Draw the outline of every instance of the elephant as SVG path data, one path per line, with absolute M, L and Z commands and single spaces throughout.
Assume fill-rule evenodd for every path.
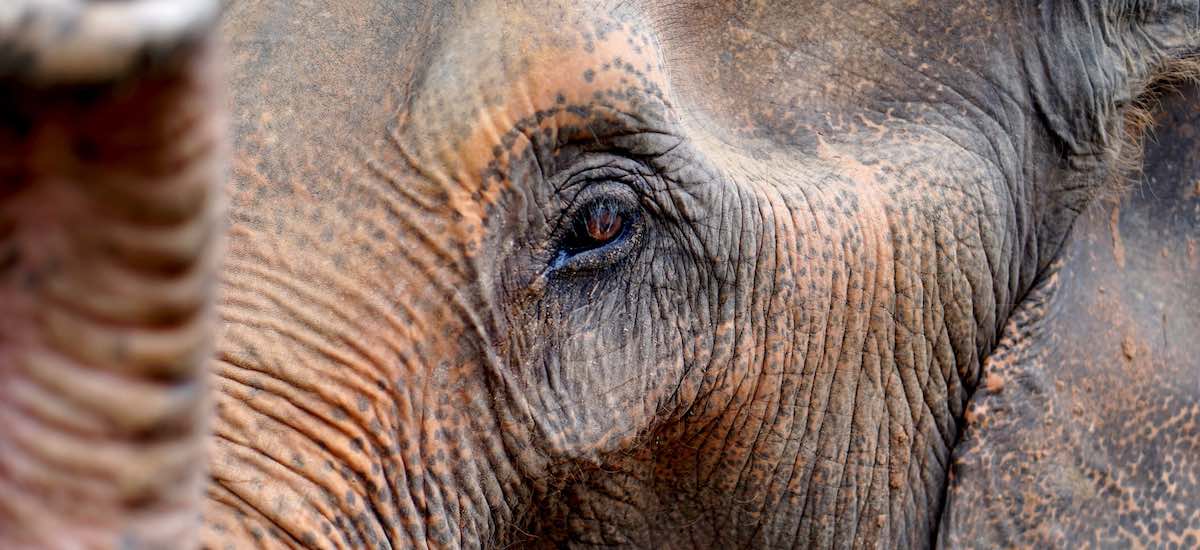
M 0 8 L 0 547 L 244 548 L 715 547 L 1196 547 L 1200 540 L 1200 86 L 1200 2 L 1193 0 L 885 0 L 533 1 L 7 0 Z

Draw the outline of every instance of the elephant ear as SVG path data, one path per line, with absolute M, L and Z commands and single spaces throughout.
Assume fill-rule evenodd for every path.
M 982 380 L 968 407 L 963 434 L 954 451 L 938 542 L 940 547 L 1197 547 L 1200 543 L 1200 88 L 1186 83 L 1158 98 L 1139 182 L 1120 199 L 1106 199 L 1092 205 L 1080 216 L 1043 282 L 1027 297 L 1007 323 L 1001 343 L 985 362 Z M 1123 10 L 1163 9 L 1128 36 L 1132 67 L 1141 67 L 1150 86 L 1155 72 L 1179 64 L 1180 55 L 1196 51 L 1197 6 L 1180 2 L 1131 2 Z
M 1200 0 L 1097 0 L 1093 1 L 1014 2 L 1022 36 L 1015 37 L 1022 73 L 1029 89 L 1030 108 L 1047 140 L 1027 152 L 1029 165 L 1047 166 L 1053 174 L 1050 183 L 1038 187 L 1032 200 L 1044 254 L 1039 255 L 1038 269 L 1042 271 L 1055 256 L 1080 212 L 1100 195 L 1110 197 L 1127 189 L 1128 178 L 1112 176 L 1139 164 L 1147 113 L 1164 84 L 1192 78 L 1200 72 Z
M 216 0 L 151 0 L 119 1 L 1 0 L 0 5 L 0 548 L 186 548 L 196 536 L 204 477 L 207 398 L 203 371 L 213 336 L 212 291 L 219 259 L 221 157 L 220 86 L 214 79 L 207 35 L 218 13 Z

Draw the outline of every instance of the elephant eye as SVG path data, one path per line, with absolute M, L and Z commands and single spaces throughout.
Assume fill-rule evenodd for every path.
M 609 198 L 588 201 L 572 212 L 565 233 L 559 242 L 558 251 L 552 266 L 556 270 L 575 270 L 600 268 L 618 259 L 632 244 L 640 218 L 637 207 L 629 204 L 625 200 Z
M 593 205 L 578 219 L 583 228 L 576 231 L 584 245 L 600 246 L 611 241 L 619 235 L 623 228 L 623 216 L 613 205 L 603 202 Z

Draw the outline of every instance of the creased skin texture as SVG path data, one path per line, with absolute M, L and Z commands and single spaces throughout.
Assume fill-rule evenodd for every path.
M 1170 25 L 1132 32 L 1128 9 L 1055 13 L 1012 2 L 846 4 L 834 2 L 625 3 L 287 4 L 248 1 L 231 4 L 222 31 L 234 62 L 233 218 L 220 312 L 225 327 L 214 364 L 218 414 L 204 545 L 333 548 L 551 546 L 700 547 L 926 547 L 935 542 L 952 451 L 981 367 L 1010 314 L 1056 257 L 1076 214 L 1105 186 L 1119 152 L 1122 108 L 1156 66 L 1187 44 L 1168 32 L 1191 26 L 1159 13 Z M 555 268 L 561 231 L 578 205 L 598 197 L 631 202 L 642 216 L 626 248 L 594 257 L 592 270 Z M 1148 38 L 1172 47 L 1140 50 Z
M 1071 244 L 1042 289 L 1010 321 L 1001 344 L 984 365 L 985 381 L 969 407 L 964 439 L 956 449 L 941 542 L 947 547 L 1052 546 L 1195 548 L 1200 542 L 1200 410 L 1197 399 L 1200 377 L 1196 357 L 1200 350 L 1200 257 L 1196 254 L 1200 236 L 1200 160 L 1200 89 L 1193 85 L 1164 97 L 1146 153 L 1146 169 L 1133 193 L 1122 201 L 1099 204 L 1078 221 Z
M 0 72 L 0 548 L 188 548 L 199 539 L 198 511 L 204 485 L 209 404 L 204 368 L 209 359 L 216 326 L 212 306 L 221 249 L 224 119 L 221 115 L 221 86 L 208 39 L 171 44 L 171 53 L 120 72 L 64 82 L 48 79 L 62 75 Z
M 427 548 L 470 547 L 926 547 L 933 543 L 942 513 L 947 471 L 968 401 L 1006 320 L 1056 258 L 1076 215 L 1105 185 L 1120 154 L 1122 113 L 1157 68 L 1193 49 L 1196 20 L 1183 3 L 1039 3 L 1007 1 L 846 3 L 834 1 L 624 2 L 282 2 L 246 0 L 228 3 L 221 31 L 231 58 L 235 134 L 228 257 L 222 270 L 221 335 L 211 367 L 216 409 L 203 538 L 205 547 Z M 625 207 L 630 233 L 610 245 L 567 256 L 570 227 L 594 200 Z

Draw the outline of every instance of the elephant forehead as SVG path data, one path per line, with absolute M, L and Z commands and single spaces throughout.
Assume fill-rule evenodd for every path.
M 576 140 L 587 141 L 606 131 L 634 132 L 649 120 L 663 117 L 671 110 L 657 42 L 636 21 L 607 14 L 592 14 L 575 5 L 550 6 L 541 10 L 501 9 L 485 3 L 463 20 L 474 22 L 449 35 L 423 74 L 417 79 L 412 98 L 398 115 L 394 131 L 399 147 L 445 201 L 448 214 L 461 221 L 452 231 L 465 242 L 477 244 L 482 237 L 484 214 L 501 192 L 515 183 L 510 173 L 513 163 L 537 148 L 552 151 L 557 145 Z

